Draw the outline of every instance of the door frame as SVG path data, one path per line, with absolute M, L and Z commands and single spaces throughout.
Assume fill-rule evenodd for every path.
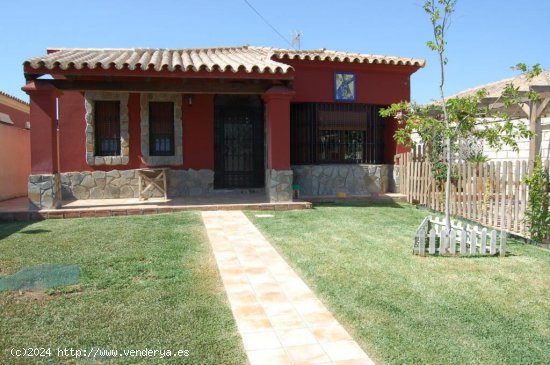
M 221 94 L 214 97 L 214 189 L 256 189 L 265 187 L 265 172 L 266 160 L 265 137 L 265 108 L 262 100 L 259 95 L 249 95 Z M 225 167 L 226 159 L 225 130 L 221 130 L 225 125 L 224 116 L 219 114 L 232 111 L 235 112 L 249 112 L 253 119 L 251 123 L 252 129 L 251 150 L 252 148 L 252 169 L 249 174 L 236 172 L 226 171 Z M 240 184 L 234 180 L 242 180 Z

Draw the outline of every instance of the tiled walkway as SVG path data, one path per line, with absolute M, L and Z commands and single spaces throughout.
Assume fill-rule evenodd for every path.
M 286 364 L 374 364 L 370 359 L 314 294 L 241 211 L 205 211 L 202 215 L 227 294 L 251 365 Z

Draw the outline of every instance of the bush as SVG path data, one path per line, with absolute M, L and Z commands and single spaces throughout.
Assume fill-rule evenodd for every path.
M 550 222 L 549 206 L 550 196 L 550 174 L 543 166 L 540 156 L 538 156 L 535 161 L 534 168 L 531 176 L 527 176 L 524 181 L 529 187 L 529 195 L 527 204 L 526 217 L 530 232 L 531 239 L 538 242 L 542 242 L 545 237 L 549 232 Z

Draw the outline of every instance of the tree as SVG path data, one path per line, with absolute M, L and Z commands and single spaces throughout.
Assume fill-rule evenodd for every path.
M 405 102 L 396 103 L 380 111 L 381 116 L 395 118 L 401 126 L 397 131 L 394 137 L 399 144 L 410 146 L 416 145 L 411 136 L 416 133 L 427 148 L 429 158 L 433 165 L 434 177 L 445 181 L 445 225 L 448 234 L 451 228 L 450 216 L 450 197 L 453 159 L 461 142 L 472 138 L 486 142 L 493 148 L 497 149 L 507 145 L 517 150 L 517 138 L 528 138 L 532 135 L 524 124 L 515 122 L 509 113 L 501 108 L 495 108 L 496 103 L 484 106 L 482 102 L 487 93 L 483 88 L 471 96 L 463 97 L 445 98 L 445 68 L 448 62 L 445 55 L 446 47 L 446 35 L 457 0 L 426 0 L 423 8 L 430 18 L 433 32 L 433 40 L 427 42 L 427 46 L 438 54 L 440 79 L 439 86 L 439 101 L 428 105 Z M 506 107 L 538 99 L 538 94 L 530 92 L 526 95 L 520 95 L 519 88 L 510 83 L 506 87 L 498 99 L 497 103 Z M 514 67 L 525 73 L 529 79 L 543 72 L 538 64 L 530 68 L 523 64 L 519 64 Z

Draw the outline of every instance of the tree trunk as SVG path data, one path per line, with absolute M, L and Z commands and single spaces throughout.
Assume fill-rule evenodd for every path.
M 450 215 L 451 195 L 451 190 L 452 168 L 452 159 L 451 142 L 450 138 L 446 138 L 447 158 L 447 171 L 445 189 L 445 226 L 447 234 L 450 235 L 451 225 Z

